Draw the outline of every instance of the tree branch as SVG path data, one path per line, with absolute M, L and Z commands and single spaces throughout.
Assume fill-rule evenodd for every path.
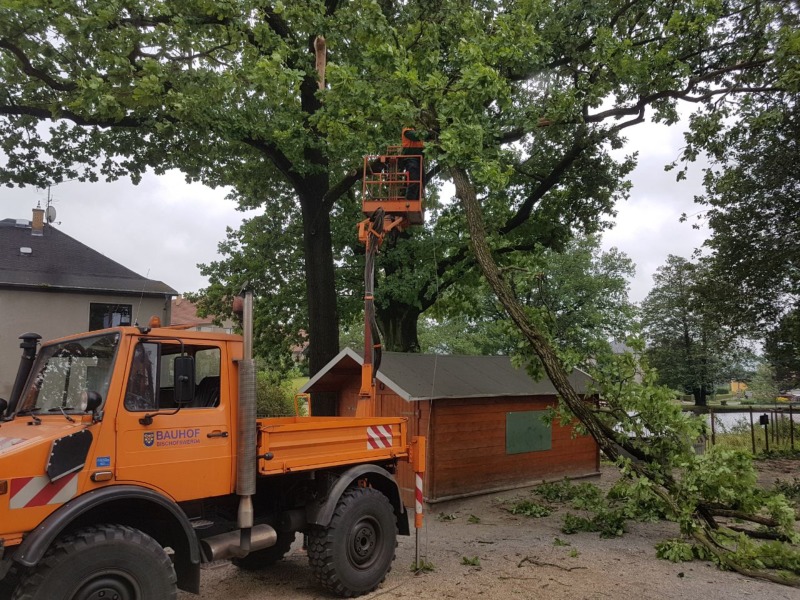
M 46 72 L 33 66 L 30 60 L 20 48 L 5 38 L 0 38 L 0 49 L 4 49 L 13 55 L 17 60 L 23 73 L 40 81 L 52 89 L 64 92 L 71 92 L 77 89 L 77 85 L 72 82 L 59 79 L 52 76 Z

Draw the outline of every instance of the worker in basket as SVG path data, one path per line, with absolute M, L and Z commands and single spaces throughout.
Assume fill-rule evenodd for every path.
M 405 195 L 405 200 L 421 200 L 421 186 L 424 187 L 422 168 L 422 157 L 424 149 L 424 141 L 430 139 L 430 136 L 424 133 L 416 131 L 413 127 L 406 127 L 402 129 L 401 138 L 401 153 L 404 158 L 401 158 L 399 167 L 406 172 L 408 184 L 406 188 Z

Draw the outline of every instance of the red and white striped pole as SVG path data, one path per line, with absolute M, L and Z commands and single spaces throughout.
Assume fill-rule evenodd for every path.
M 415 534 L 416 550 L 415 565 L 418 570 L 421 566 L 420 557 L 420 532 L 423 525 L 423 504 L 424 500 L 423 491 L 424 476 L 426 465 L 426 438 L 421 436 L 415 436 L 412 441 L 412 466 L 415 473 Z

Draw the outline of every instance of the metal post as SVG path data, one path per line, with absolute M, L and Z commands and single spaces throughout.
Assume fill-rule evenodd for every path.
M 769 411 L 768 412 L 768 413 L 770 417 L 770 422 L 772 425 L 771 432 L 770 430 L 771 439 L 774 445 L 775 439 L 775 431 L 776 429 L 774 425 L 775 423 L 775 413 L 774 409 Z
M 754 456 L 756 453 L 756 443 L 754 427 L 753 410 L 752 406 L 750 406 L 749 410 L 750 418 L 751 432 L 752 448 L 752 452 Z
M 793 408 L 791 402 L 789 405 L 789 411 L 790 425 L 789 423 L 790 431 L 790 447 L 792 452 L 794 452 L 794 427 Z
M 711 440 L 712 448 L 715 444 L 715 421 L 713 409 L 709 409 L 710 420 L 711 428 Z

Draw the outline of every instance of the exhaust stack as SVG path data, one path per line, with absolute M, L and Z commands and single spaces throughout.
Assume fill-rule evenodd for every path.
M 256 491 L 257 448 L 256 427 L 256 401 L 255 364 L 253 358 L 253 292 L 247 289 L 244 294 L 243 319 L 244 357 L 239 363 L 239 383 L 238 430 L 237 493 L 240 497 L 238 513 L 238 526 L 240 530 L 240 541 L 239 548 L 240 556 L 248 555 L 257 539 L 253 538 L 253 525 L 254 515 L 252 497 Z
M 36 349 L 41 335 L 34 333 L 24 333 L 18 338 L 21 340 L 20 347 L 23 351 L 18 370 L 13 386 L 7 410 L 8 415 L 13 414 L 24 390 L 23 389 L 32 368 L 36 354 Z

